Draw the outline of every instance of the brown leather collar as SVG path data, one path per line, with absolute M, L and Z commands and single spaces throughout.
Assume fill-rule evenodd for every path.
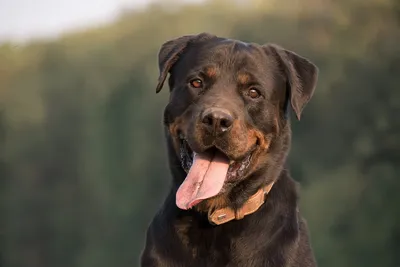
M 270 183 L 270 184 L 263 187 L 258 190 L 255 194 L 251 196 L 243 206 L 239 210 L 234 210 L 229 207 L 215 210 L 211 212 L 210 210 L 208 213 L 208 218 L 209 222 L 216 225 L 220 225 L 228 222 L 235 219 L 238 220 L 242 219 L 245 216 L 253 213 L 257 211 L 265 201 L 265 197 L 270 191 L 274 183 Z

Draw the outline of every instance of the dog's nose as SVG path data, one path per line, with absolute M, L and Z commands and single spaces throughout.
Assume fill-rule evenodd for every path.
M 207 130 L 215 134 L 220 134 L 225 132 L 231 129 L 234 120 L 232 116 L 229 111 L 226 110 L 221 108 L 210 108 L 205 110 L 202 114 L 201 120 L 202 124 L 206 127 Z

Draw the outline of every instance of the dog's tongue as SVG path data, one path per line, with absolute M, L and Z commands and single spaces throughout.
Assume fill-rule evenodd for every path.
M 229 159 L 218 150 L 215 154 L 211 153 L 194 154 L 193 163 L 186 178 L 179 188 L 176 194 L 176 205 L 181 209 L 189 209 L 203 200 L 214 196 L 218 194 L 222 188 L 229 168 Z

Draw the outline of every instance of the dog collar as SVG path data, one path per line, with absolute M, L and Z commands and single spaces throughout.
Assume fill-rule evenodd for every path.
M 236 210 L 229 208 L 230 207 L 215 210 L 211 212 L 210 210 L 208 213 L 208 219 L 211 224 L 220 225 L 228 222 L 234 220 L 239 220 L 244 218 L 244 216 L 251 214 L 255 212 L 263 205 L 265 201 L 265 197 L 271 190 L 274 183 L 270 183 L 270 184 L 259 189 L 255 194 L 250 197 L 240 209 Z

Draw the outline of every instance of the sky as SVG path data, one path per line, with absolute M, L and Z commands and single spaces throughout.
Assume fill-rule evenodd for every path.
M 125 8 L 142 8 L 155 0 L 0 0 L 0 42 L 9 41 L 14 41 L 18 42 L 25 41 L 35 38 L 49 38 L 56 37 L 64 32 L 97 24 L 110 22 L 118 16 L 119 11 Z M 184 0 L 184 2 L 201 2 L 201 0 Z

